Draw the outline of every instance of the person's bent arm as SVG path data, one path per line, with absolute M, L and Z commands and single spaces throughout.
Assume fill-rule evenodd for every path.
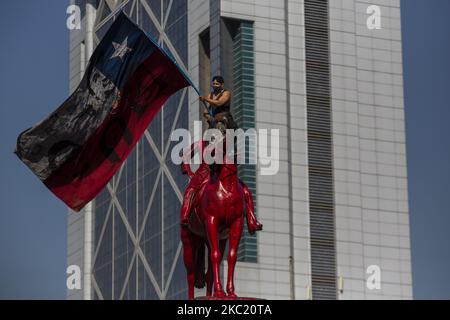
M 219 99 L 212 99 L 206 96 L 201 96 L 200 99 L 201 101 L 205 101 L 209 103 L 213 108 L 222 106 L 229 102 L 231 95 L 229 91 L 227 90 L 228 91 L 224 91 L 222 95 Z

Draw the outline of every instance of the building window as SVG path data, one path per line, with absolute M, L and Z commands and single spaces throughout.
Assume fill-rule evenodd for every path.
M 311 266 L 312 299 L 337 299 L 336 282 L 336 258 L 333 173 L 331 102 L 330 71 L 328 9 L 328 1 L 322 0 L 305 0 L 304 4 L 305 20 L 305 48 L 307 108 L 309 187 L 310 225 Z

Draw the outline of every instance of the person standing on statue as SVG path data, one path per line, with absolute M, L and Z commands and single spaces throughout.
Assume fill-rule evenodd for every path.
M 219 76 L 214 76 L 212 80 L 212 85 L 213 91 L 207 96 L 200 96 L 200 101 L 203 101 L 209 104 L 212 115 L 216 122 L 222 121 L 225 117 L 228 121 L 228 129 L 237 129 L 237 126 L 232 117 L 231 112 L 231 92 L 224 87 L 224 81 L 223 77 Z M 211 121 L 211 116 L 208 110 L 204 109 L 203 114 L 207 121 Z
M 181 211 L 181 226 L 188 227 L 191 210 L 195 207 L 195 203 L 199 193 L 203 186 L 208 182 L 210 175 L 210 167 L 203 159 L 198 169 L 193 173 L 188 163 L 196 151 L 200 151 L 200 155 L 203 155 L 204 148 L 211 148 L 212 146 L 208 145 L 206 141 L 202 140 L 193 144 L 183 155 L 183 161 L 181 166 L 183 174 L 187 174 L 190 179 L 189 184 L 185 191 Z M 230 108 L 231 102 L 231 92 L 224 88 L 224 79 L 220 76 L 214 76 L 212 82 L 213 92 L 210 93 L 209 97 L 201 96 L 200 100 L 208 103 L 212 111 L 212 115 L 215 121 L 219 122 L 223 121 L 227 123 L 227 129 L 238 129 L 232 117 Z M 244 192 L 246 205 L 245 210 L 246 215 L 248 230 L 251 235 L 256 231 L 262 230 L 262 224 L 258 222 L 254 214 L 254 206 L 252 193 L 246 184 L 239 180 Z M 206 107 L 203 114 L 210 125 L 212 118 Z

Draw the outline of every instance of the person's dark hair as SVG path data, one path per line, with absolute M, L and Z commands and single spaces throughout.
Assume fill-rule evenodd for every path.
M 222 84 L 224 84 L 224 78 L 221 76 L 217 75 L 213 77 L 212 80 L 212 81 L 216 81 Z

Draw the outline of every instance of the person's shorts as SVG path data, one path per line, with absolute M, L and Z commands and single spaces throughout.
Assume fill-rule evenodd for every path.
M 227 129 L 231 129 L 235 130 L 239 128 L 233 118 L 232 114 L 229 112 L 223 112 L 215 115 L 215 121 L 218 122 L 222 122 L 226 124 Z

